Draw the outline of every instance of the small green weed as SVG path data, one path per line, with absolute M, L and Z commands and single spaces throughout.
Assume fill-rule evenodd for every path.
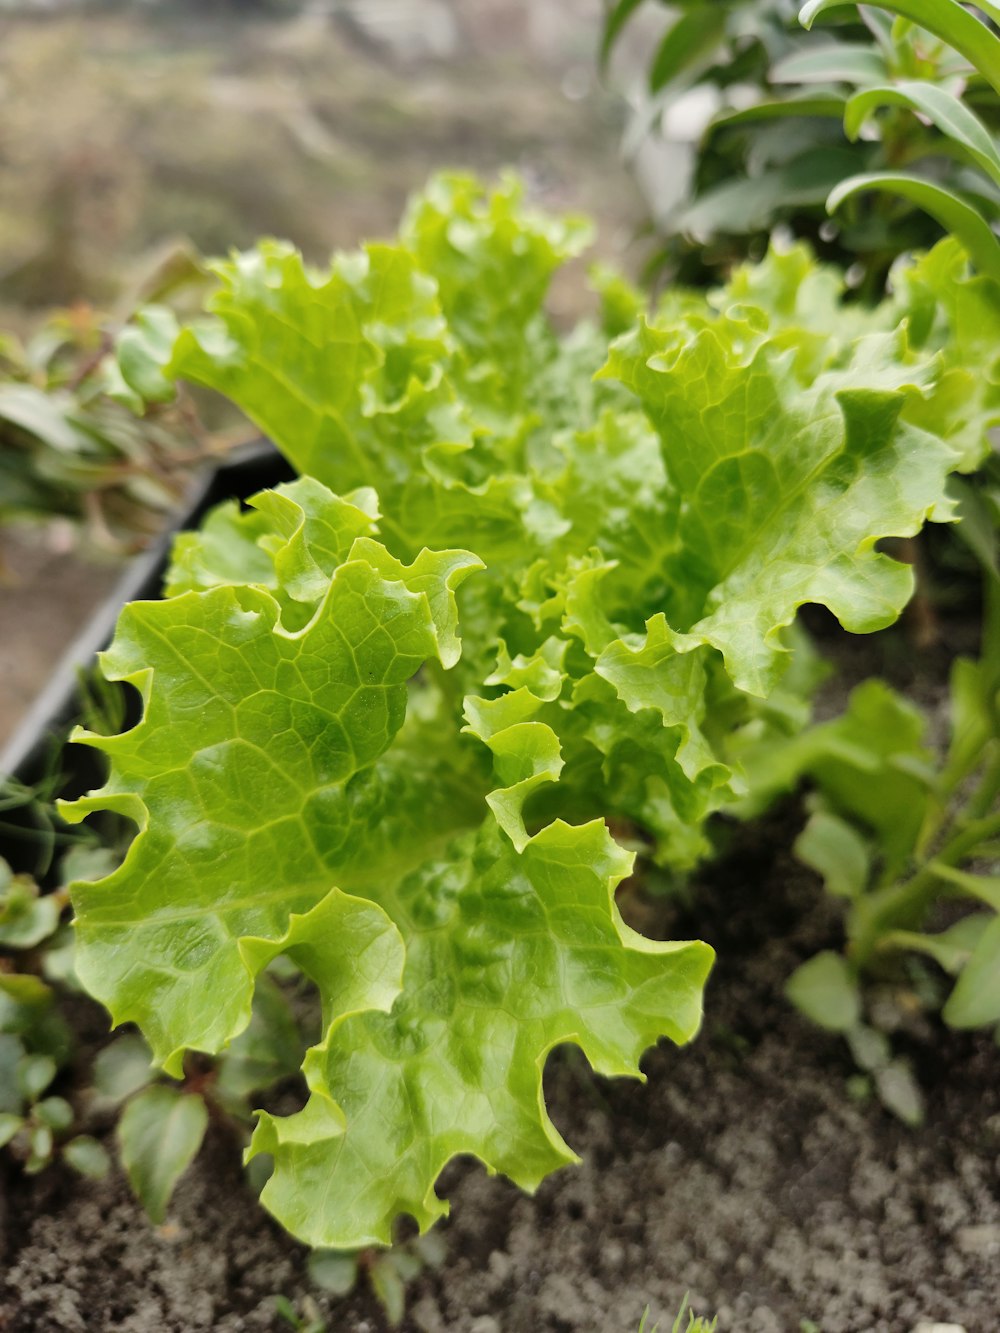
M 715 1333 L 717 1322 L 717 1317 L 713 1318 L 711 1322 L 702 1317 L 695 1314 L 689 1307 L 689 1293 L 685 1293 L 679 1310 L 672 1325 L 671 1333 Z M 658 1333 L 659 1323 L 650 1328 L 646 1328 L 650 1312 L 648 1305 L 641 1318 L 637 1333 Z M 687 1314 L 687 1325 L 682 1324 L 685 1313 Z

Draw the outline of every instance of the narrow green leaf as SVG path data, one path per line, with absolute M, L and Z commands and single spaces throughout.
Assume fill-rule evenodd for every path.
M 924 1098 L 911 1069 L 905 1060 L 898 1058 L 873 1071 L 874 1084 L 878 1096 L 883 1105 L 904 1123 L 912 1127 L 918 1127 L 924 1120 Z
M 983 931 L 971 956 L 963 969 L 943 1011 L 944 1021 L 954 1028 L 973 1028 L 993 1024 L 1000 1021 L 1000 916 L 996 916 Z
M 863 86 L 886 79 L 887 71 L 884 59 L 869 45 L 834 42 L 829 43 L 796 52 L 775 64 L 768 75 L 772 83 L 849 83 Z
M 885 172 L 856 175 L 841 182 L 829 195 L 826 206 L 831 213 L 836 211 L 844 201 L 859 193 L 871 190 L 885 190 L 910 200 L 932 215 L 964 244 L 974 262 L 983 273 L 1000 281 L 1000 243 L 985 219 L 968 204 L 951 191 L 912 175 Z
M 25 1171 L 29 1174 L 35 1174 L 44 1169 L 51 1162 L 54 1146 L 53 1133 L 50 1127 L 44 1124 L 36 1127 L 29 1132 L 29 1156 L 25 1166 Z
M 296 1330 L 302 1330 L 303 1322 L 300 1318 L 292 1302 L 282 1295 L 274 1297 L 275 1312 Z
M 887 14 L 878 9 L 874 4 L 865 3 L 858 6 L 858 12 L 860 19 L 875 39 L 886 60 L 890 62 L 896 60 L 897 45 L 893 37 L 894 20 Z
M 962 478 L 955 477 L 951 480 L 949 488 L 958 498 L 959 525 L 956 530 L 957 534 L 973 553 L 988 577 L 1000 584 L 1000 495 L 994 496 Z M 953 683 L 952 692 L 954 698 L 955 692 Z
M 911 21 L 949 43 L 989 80 L 995 89 L 1000 93 L 1000 41 L 982 21 L 975 17 L 957 0 L 880 0 L 881 6 Z M 851 0 L 808 0 L 800 12 L 800 20 L 808 29 L 820 14 L 846 4 Z
M 929 934 L 900 930 L 889 931 L 880 942 L 881 947 L 914 950 L 934 959 L 948 974 L 957 975 L 969 960 L 986 928 L 993 919 L 988 913 L 972 913 L 957 922 L 946 930 L 935 934 Z
M 58 453 L 76 457 L 85 452 L 86 437 L 70 420 L 72 401 L 67 394 L 53 391 L 48 393 L 30 384 L 6 383 L 0 386 L 0 421 L 7 422 L 35 436 Z
M 945 766 L 941 778 L 943 796 L 946 800 L 968 775 L 982 764 L 986 748 L 993 739 L 1000 738 L 1000 699 L 998 695 L 1000 664 L 984 643 L 981 661 L 957 657 L 951 666 L 950 695 L 952 733 Z M 969 526 L 968 508 L 963 508 L 963 529 Z M 994 544 L 1000 535 L 999 526 L 993 536 Z M 969 541 L 968 531 L 961 534 Z
M 830 1031 L 846 1033 L 859 1022 L 861 1011 L 857 982 L 843 957 L 831 951 L 823 951 L 800 966 L 788 980 L 785 990 L 788 999 L 809 1019 Z
M 857 1067 L 866 1072 L 873 1072 L 887 1065 L 891 1058 L 891 1047 L 885 1034 L 862 1023 L 858 1023 L 846 1031 L 845 1035 Z
M 942 132 L 967 151 L 970 156 L 1000 185 L 1000 151 L 990 132 L 980 119 L 954 95 L 942 86 L 927 81 L 905 80 L 894 84 L 883 84 L 860 91 L 849 100 L 844 111 L 845 132 L 852 140 L 857 138 L 864 123 L 876 110 L 886 105 L 907 107 L 927 118 Z
M 823 149 L 798 156 L 783 165 L 755 175 L 726 180 L 701 194 L 679 212 L 675 219 L 677 230 L 702 241 L 717 232 L 724 233 L 767 226 L 776 210 L 823 204 L 832 188 L 861 165 L 856 148 L 845 146 L 836 150 Z
M 710 123 L 709 130 L 770 120 L 816 116 L 827 118 L 837 118 L 843 115 L 846 101 L 844 95 L 832 94 L 817 95 L 808 94 L 796 96 L 763 100 L 745 108 L 724 111 L 716 115 Z
M 22 1117 L 11 1112 L 2 1111 L 0 1115 L 0 1149 L 7 1145 L 25 1124 Z
M 650 91 L 654 93 L 683 76 L 692 66 L 716 49 L 726 33 L 727 13 L 724 4 L 711 4 L 696 7 L 685 12 L 665 34 L 653 60 L 649 76 Z
M 984 903 L 1000 914 L 1000 875 L 974 874 L 933 860 L 929 866 L 939 878 L 951 883 L 971 897 Z
M 384 1311 L 390 1325 L 395 1326 L 401 1322 L 405 1312 L 405 1287 L 402 1277 L 386 1255 L 378 1255 L 372 1264 L 369 1271 L 372 1288 Z
M 184 1094 L 169 1086 L 155 1085 L 136 1095 L 128 1104 L 119 1124 L 118 1136 L 122 1160 L 133 1190 L 153 1222 L 163 1222 L 168 1203 L 177 1181 L 196 1156 L 208 1122 L 207 1110 L 200 1096 Z

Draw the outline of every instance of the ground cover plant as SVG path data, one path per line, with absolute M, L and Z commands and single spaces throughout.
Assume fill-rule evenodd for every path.
M 935 348 L 936 304 L 915 321 L 917 281 L 873 311 L 843 304 L 841 289 L 800 250 L 739 273 L 718 293 L 672 293 L 648 320 L 622 283 L 604 283 L 603 322 L 556 333 L 542 309 L 551 273 L 585 244 L 587 226 L 527 209 L 512 180 L 490 195 L 468 177 L 440 177 L 411 205 L 396 245 L 371 246 L 317 271 L 276 241 L 220 263 L 208 317 L 181 328 L 156 311 L 121 345 L 122 378 L 144 401 L 168 401 L 179 379 L 223 392 L 279 445 L 299 479 L 212 513 L 199 533 L 178 540 L 162 601 L 127 607 L 103 669 L 141 691 L 143 720 L 121 736 L 79 735 L 111 761 L 107 785 L 65 809 L 71 820 L 112 809 L 140 829 L 121 867 L 103 881 L 74 885 L 79 976 L 118 1021 L 136 1021 L 167 1074 L 182 1075 L 187 1051 L 220 1052 L 247 1026 L 260 973 L 281 956 L 313 980 L 323 1001 L 322 1033 L 302 1063 L 309 1099 L 290 1116 L 261 1112 L 248 1152 L 274 1162 L 261 1199 L 289 1230 L 316 1247 L 385 1245 L 400 1213 L 426 1227 L 447 1208 L 434 1183 L 451 1156 L 469 1153 L 528 1189 L 573 1155 L 544 1113 L 540 1072 L 553 1046 L 575 1042 L 600 1073 L 637 1075 L 642 1052 L 662 1036 L 685 1042 L 696 1032 L 711 951 L 702 944 L 653 942 L 625 926 L 613 896 L 628 875 L 681 874 L 708 850 L 707 819 L 746 794 L 736 754 L 749 728 L 758 740 L 799 717 L 806 671 L 791 628 L 799 605 L 819 602 L 857 633 L 891 624 L 911 594 L 913 572 L 877 547 L 954 513 L 946 481 L 972 458 L 990 404 L 957 402 L 954 387 L 974 371 Z M 926 262 L 965 264 L 953 247 Z
M 65 1064 L 72 1048 L 71 1032 L 61 1012 L 53 983 L 64 980 L 67 951 L 66 931 L 60 929 L 67 898 L 64 892 L 42 894 L 30 875 L 16 873 L 0 857 L 0 1144 L 30 1172 L 41 1171 L 60 1153 L 65 1161 L 85 1174 L 101 1174 L 108 1166 L 107 1154 L 93 1137 L 77 1132 L 73 1108 L 67 1099 L 52 1092 L 51 1086 L 61 1066 Z M 78 856 L 75 874 L 85 869 Z M 44 967 L 31 966 L 41 955 Z

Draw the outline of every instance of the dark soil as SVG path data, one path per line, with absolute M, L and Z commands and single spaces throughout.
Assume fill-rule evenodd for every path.
M 846 1091 L 852 1067 L 842 1043 L 795 1016 L 781 996 L 782 983 L 797 962 L 838 937 L 835 913 L 786 851 L 800 816 L 794 804 L 761 826 L 740 830 L 696 894 L 697 926 L 677 908 L 646 906 L 645 929 L 699 932 L 719 949 L 702 1037 L 684 1052 L 661 1046 L 646 1059 L 647 1085 L 596 1079 L 572 1052 L 560 1052 L 549 1064 L 547 1086 L 552 1116 L 585 1163 L 551 1177 L 532 1200 L 471 1162 L 454 1163 L 439 1186 L 453 1200 L 453 1218 L 442 1229 L 449 1257 L 411 1284 L 405 1333 L 634 1333 L 645 1304 L 667 1326 L 687 1289 L 697 1310 L 719 1314 L 719 1331 L 795 1333 L 809 1320 L 824 1333 L 905 1333 L 937 1321 L 984 1333 L 1000 1328 L 1000 1053 L 989 1037 L 942 1033 L 920 1018 L 893 1040 L 911 1058 L 927 1095 L 927 1125 L 910 1132 L 873 1101 L 857 1102 Z M 316 1300 L 332 1333 L 379 1333 L 388 1325 L 367 1289 L 338 1302 L 308 1288 L 303 1252 L 261 1213 L 243 1184 L 235 1148 L 217 1133 L 178 1190 L 165 1227 L 150 1227 L 119 1176 L 94 1185 L 60 1171 L 9 1179 L 0 1256 L 0 1327 L 6 1333 L 185 1333 L 288 1328 L 274 1312 L 274 1295 Z

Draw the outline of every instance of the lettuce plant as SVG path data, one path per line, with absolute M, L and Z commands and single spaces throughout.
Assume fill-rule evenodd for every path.
M 510 180 L 489 196 L 471 179 L 443 176 L 410 206 L 397 245 L 374 245 L 315 271 L 291 247 L 270 241 L 219 264 L 208 316 L 180 329 L 156 310 L 121 345 L 122 377 L 145 400 L 169 399 L 179 378 L 226 395 L 273 439 L 299 476 L 238 506 L 224 505 L 176 545 L 163 600 L 126 607 L 102 668 L 141 692 L 143 720 L 121 736 L 77 735 L 110 760 L 107 785 L 65 808 L 72 821 L 107 808 L 133 819 L 139 831 L 122 866 L 99 883 L 75 885 L 79 975 L 119 1022 L 137 1022 L 166 1072 L 180 1074 L 186 1050 L 220 1051 L 247 1025 L 260 971 L 282 954 L 317 984 L 323 1030 L 302 1064 L 309 1098 L 294 1115 L 260 1114 L 249 1152 L 274 1159 L 262 1202 L 308 1244 L 337 1249 L 387 1242 L 401 1212 L 425 1228 L 448 1209 L 433 1185 L 449 1158 L 469 1153 L 528 1189 L 573 1155 L 545 1113 L 541 1071 L 552 1048 L 572 1041 L 603 1075 L 639 1075 L 641 1054 L 662 1036 L 683 1043 L 697 1031 L 710 948 L 642 938 L 621 920 L 614 891 L 639 866 L 690 867 L 706 849 L 704 823 L 740 786 L 725 754 L 731 731 L 788 679 L 788 629 L 803 602 L 824 603 L 848 629 L 864 633 L 892 622 L 911 593 L 912 572 L 876 548 L 881 538 L 914 534 L 929 514 L 947 518 L 946 477 L 961 461 L 949 412 L 932 413 L 942 366 L 910 345 L 906 318 L 893 306 L 863 328 L 810 266 L 786 276 L 785 303 L 825 301 L 831 334 L 799 338 L 748 290 L 672 297 L 654 319 L 642 319 L 621 284 L 609 288 L 604 313 L 617 338 L 590 324 L 559 334 L 542 310 L 552 272 L 585 244 L 587 226 L 528 210 Z M 926 402 L 928 425 L 909 419 Z

